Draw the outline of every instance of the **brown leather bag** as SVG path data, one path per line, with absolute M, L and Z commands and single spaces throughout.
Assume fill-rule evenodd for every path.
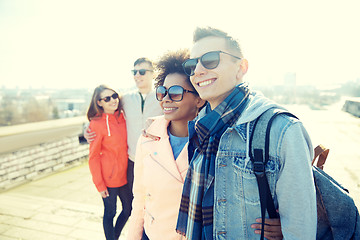
M 326 161 L 327 157 L 329 153 L 329 149 L 320 144 L 314 150 L 314 159 L 312 161 L 312 165 L 317 167 L 323 170 L 324 165 Z M 316 165 L 313 164 L 315 163 Z

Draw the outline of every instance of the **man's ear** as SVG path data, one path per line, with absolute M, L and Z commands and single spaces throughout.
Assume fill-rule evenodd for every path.
M 236 76 L 237 80 L 240 80 L 241 81 L 243 77 L 247 72 L 248 68 L 248 63 L 247 59 L 241 59 L 239 63 L 239 68 Z

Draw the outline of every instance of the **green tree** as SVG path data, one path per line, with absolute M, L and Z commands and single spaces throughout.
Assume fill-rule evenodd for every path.
M 45 103 L 40 104 L 34 97 L 30 97 L 26 103 L 23 108 L 23 113 L 24 119 L 28 122 L 34 122 L 48 120 L 49 112 L 49 108 L 47 104 Z
M 15 124 L 21 123 L 22 119 L 19 112 L 18 105 L 14 103 L 13 97 L 5 95 L 2 100 L 1 102 L 0 115 L 0 126 L 7 126 Z
M 60 118 L 58 108 L 55 106 L 53 106 L 52 111 L 52 118 L 55 119 L 59 119 Z

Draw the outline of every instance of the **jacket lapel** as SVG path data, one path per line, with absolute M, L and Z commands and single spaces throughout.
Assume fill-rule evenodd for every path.
M 175 160 L 169 140 L 169 137 L 167 133 L 167 127 L 170 122 L 166 120 L 162 117 L 160 118 L 156 118 L 155 120 L 148 129 L 147 132 L 155 136 L 159 136 L 161 140 L 154 142 L 154 144 L 149 145 L 150 149 L 150 158 L 162 168 L 172 176 L 179 181 L 183 183 L 184 181 L 183 176 L 182 178 L 181 173 L 184 167 L 184 162 L 188 161 L 187 160 L 187 150 L 184 155 L 184 149 L 180 154 L 176 162 Z M 181 161 L 178 163 L 179 159 Z
M 163 170 L 167 172 L 176 179 L 181 182 L 183 182 L 183 180 L 175 160 L 173 154 L 169 141 L 169 139 L 163 137 L 159 140 L 158 144 L 153 144 L 157 146 L 153 148 L 153 149 L 150 154 L 151 159 L 159 165 Z
M 176 160 L 177 167 L 183 182 L 185 181 L 186 174 L 189 166 L 188 153 L 188 143 L 186 143 L 186 145 L 184 147 Z

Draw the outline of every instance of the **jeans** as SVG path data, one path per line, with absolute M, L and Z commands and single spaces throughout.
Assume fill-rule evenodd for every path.
M 127 185 L 128 185 L 131 192 L 132 193 L 133 193 L 133 189 L 134 173 L 134 162 L 129 159 L 128 159 L 127 176 Z
M 141 240 L 150 240 L 146 234 L 144 229 L 143 234 L 143 235 Z
M 114 188 L 108 188 L 109 196 L 103 199 L 104 207 L 103 226 L 106 240 L 117 240 L 119 237 L 123 228 L 127 221 L 131 213 L 132 205 L 131 207 L 133 197 L 128 185 L 123 185 L 125 186 Z M 121 201 L 122 205 L 122 210 L 116 221 L 115 228 L 114 225 L 113 220 L 116 214 L 117 204 L 117 197 L 119 197 Z

